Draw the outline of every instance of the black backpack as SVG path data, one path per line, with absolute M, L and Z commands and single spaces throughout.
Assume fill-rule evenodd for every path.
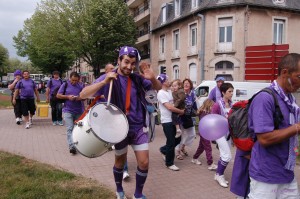
M 57 98 L 57 94 L 60 88 L 61 87 L 57 87 L 57 89 L 56 87 L 51 95 L 51 99 L 56 102 L 59 103 L 65 103 L 66 99 L 63 99 Z M 68 83 L 66 82 L 65 81 L 64 92 L 63 90 L 63 95 L 65 95 L 67 87 L 68 87 Z M 52 85 L 52 81 L 50 80 L 51 81 L 49 87 L 51 88 Z
M 258 93 L 262 92 L 266 92 L 273 96 L 275 104 L 275 112 L 273 116 L 274 117 L 274 121 L 275 129 L 278 129 L 283 119 L 283 116 L 279 106 L 277 98 L 274 93 L 270 88 L 264 88 L 253 96 L 248 100 L 245 100 L 237 102 L 233 105 L 228 115 L 228 120 L 230 135 L 231 136 L 234 143 L 237 148 L 243 151 L 251 151 L 255 141 L 256 141 L 254 135 L 253 137 L 253 133 L 249 132 L 248 125 L 248 111 L 251 103 Z

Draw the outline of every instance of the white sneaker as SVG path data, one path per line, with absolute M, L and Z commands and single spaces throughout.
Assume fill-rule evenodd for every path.
M 216 166 L 213 162 L 210 166 L 209 164 L 208 170 L 216 170 L 217 168 L 217 164 Z
M 179 168 L 175 165 L 170 166 L 166 167 L 169 168 L 171 170 L 175 171 L 179 171 Z
M 219 184 L 221 186 L 225 188 L 226 188 L 228 187 L 228 183 L 227 185 L 225 178 L 224 180 L 224 175 L 219 176 L 218 174 L 215 174 L 214 178 Z
M 130 177 L 128 171 L 124 171 L 123 174 L 123 180 L 126 180 Z
M 29 129 L 30 128 L 30 124 L 31 123 L 27 122 L 25 128 L 25 129 Z
M 16 124 L 20 125 L 21 123 L 20 118 L 16 118 Z
M 182 135 L 182 131 L 179 129 L 177 129 L 175 137 L 176 138 L 180 137 Z
M 202 163 L 197 159 L 192 159 L 191 162 L 197 165 L 201 165 Z

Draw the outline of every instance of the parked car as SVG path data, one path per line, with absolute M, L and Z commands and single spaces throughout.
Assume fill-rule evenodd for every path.
M 1 85 L 2 88 L 7 88 L 8 86 L 8 81 L 6 80 L 2 80 Z

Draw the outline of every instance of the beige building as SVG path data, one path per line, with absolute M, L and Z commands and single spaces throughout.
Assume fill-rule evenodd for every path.
M 134 18 L 138 31 L 138 39 L 135 45 L 139 51 L 141 56 L 141 59 L 149 62 L 150 60 L 150 0 L 125 0 L 129 8 L 130 13 Z
M 298 32 L 300 29 L 300 2 L 293 0 L 183 0 L 157 0 L 151 2 L 151 63 L 155 68 L 157 73 L 165 73 L 172 79 L 190 77 L 196 86 L 203 80 L 212 80 L 219 76 L 223 76 L 228 80 L 241 81 L 245 81 L 245 50 L 246 46 L 256 46 L 276 44 L 289 44 L 289 52 L 296 52 L 300 53 L 300 41 L 298 37 Z

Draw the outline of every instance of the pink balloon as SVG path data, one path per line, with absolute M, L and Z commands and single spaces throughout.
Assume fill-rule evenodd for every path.
M 229 131 L 228 124 L 228 120 L 224 117 L 218 114 L 208 114 L 201 119 L 198 126 L 198 130 L 201 136 L 208 140 L 216 140 L 227 134 Z

